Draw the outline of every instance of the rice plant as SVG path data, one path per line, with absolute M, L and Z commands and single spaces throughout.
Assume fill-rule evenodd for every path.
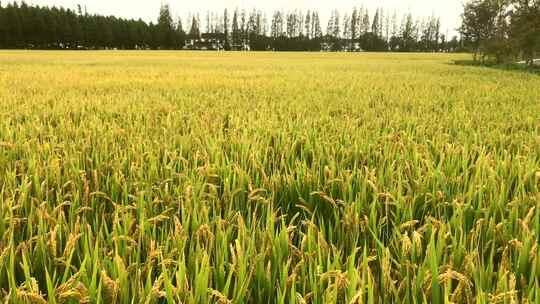
M 530 74 L 452 65 L 451 61 L 466 55 L 394 54 L 340 54 L 129 52 L 2 52 L 0 58 L 0 296 L 5 303 L 514 303 L 539 303 L 540 291 L 540 77 Z

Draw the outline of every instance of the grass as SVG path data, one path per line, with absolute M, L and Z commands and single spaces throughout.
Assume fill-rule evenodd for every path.
M 490 68 L 509 71 L 518 72 L 530 73 L 540 75 L 540 65 L 536 64 L 532 67 L 524 63 L 512 63 L 498 64 L 495 62 L 489 62 L 485 64 L 480 63 L 475 61 L 471 59 L 463 60 L 460 59 L 453 62 L 454 65 L 469 66 L 483 68 Z
M 451 61 L 467 59 L 467 55 L 393 54 L 200 53 L 178 52 L 0 52 L 0 295 L 9 303 L 471 303 L 538 303 L 540 296 L 540 89 L 540 78 L 532 74 L 450 65 Z

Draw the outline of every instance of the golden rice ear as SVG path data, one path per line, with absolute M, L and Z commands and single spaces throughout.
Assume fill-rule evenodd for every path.
M 109 303 L 117 303 L 118 294 L 119 290 L 119 284 L 117 280 L 113 280 L 107 275 L 106 271 L 102 270 L 100 274 L 103 288 L 104 297 L 108 304 Z
M 46 304 L 47 302 L 44 297 L 44 295 L 40 292 L 37 280 L 33 276 L 30 280 L 24 283 L 15 290 L 14 289 L 15 297 L 18 301 L 23 303 L 38 304 Z
M 402 253 L 406 256 L 407 256 L 411 253 L 412 245 L 411 239 L 409 238 L 408 233 L 404 233 L 406 234 L 402 236 Z
M 47 304 L 47 302 L 42 295 L 35 293 L 31 293 L 24 291 L 17 291 L 17 299 L 23 303 L 36 304 Z
M 233 302 L 220 292 L 216 290 L 210 289 L 212 290 L 209 290 L 210 295 L 214 298 L 215 303 L 220 304 L 229 304 L 233 303 Z
M 414 245 L 418 255 L 422 253 L 423 244 L 422 246 L 422 236 L 419 232 L 415 231 L 413 231 L 412 236 L 412 240 Z

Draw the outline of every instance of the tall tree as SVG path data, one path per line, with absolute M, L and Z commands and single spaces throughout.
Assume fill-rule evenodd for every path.
M 186 36 L 186 34 L 183 28 L 182 20 L 179 16 L 177 19 L 176 28 L 176 33 L 175 33 L 177 38 L 176 40 L 178 48 L 182 48 L 185 44 Z
M 231 50 L 231 46 L 229 34 L 229 16 L 228 11 L 225 7 L 223 17 L 223 22 L 224 38 L 225 40 L 224 45 L 224 49 L 228 51 L 229 50 Z
M 158 28 L 158 42 L 162 47 L 167 48 L 172 48 L 174 45 L 174 28 L 172 15 L 170 10 L 170 6 L 167 4 L 163 4 L 160 9 L 157 26 Z
M 199 21 L 197 17 L 193 16 L 192 18 L 190 30 L 189 34 L 189 38 L 194 39 L 198 39 L 202 36 L 201 35 L 199 24 Z
M 242 9 L 240 17 L 241 17 L 240 30 L 240 38 L 242 46 L 243 47 L 246 43 L 247 37 L 247 28 L 246 13 L 245 9 Z
M 413 51 L 416 43 L 416 38 L 415 40 L 417 29 L 416 25 L 411 14 L 405 15 L 403 19 L 401 32 L 401 36 L 400 51 L 404 51 L 406 52 Z
M 350 41 L 351 39 L 351 21 L 350 17 L 346 14 L 345 13 L 343 20 L 343 34 L 342 36 L 344 40 Z
M 464 11 L 462 15 L 462 25 L 460 31 L 469 47 L 473 50 L 475 61 L 479 59 L 484 62 L 489 53 L 490 46 L 494 45 L 494 40 L 497 36 L 497 24 L 499 23 L 498 18 L 502 17 L 502 12 L 504 11 L 505 3 L 497 0 L 493 1 L 485 0 L 474 0 L 464 5 Z
M 318 39 L 322 38 L 323 34 L 322 33 L 322 29 L 320 21 L 319 13 L 316 11 L 315 10 L 312 14 L 312 35 L 313 37 Z
M 213 31 L 213 26 L 212 21 L 213 23 L 212 15 L 210 11 L 207 11 L 206 18 L 206 33 L 212 33 Z
M 311 18 L 311 13 L 308 9 L 304 22 L 304 30 L 306 38 L 309 39 L 313 38 L 312 34 L 311 25 L 312 27 Z
M 341 37 L 340 36 L 340 16 L 338 11 L 337 10 L 333 10 L 330 18 L 328 22 L 327 31 L 327 36 L 332 37 L 333 39 Z
M 241 30 L 239 26 L 239 22 L 238 17 L 239 19 L 239 14 L 238 9 L 235 9 L 233 16 L 232 25 L 232 47 L 237 50 L 240 46 L 241 42 Z
M 374 36 L 378 37 L 380 32 L 379 27 L 380 26 L 380 22 L 379 17 L 380 17 L 379 13 L 379 9 L 377 9 L 373 19 L 373 22 L 371 28 L 371 32 L 372 32 Z
M 363 13 L 362 22 L 362 26 L 361 33 L 364 34 L 368 33 L 370 30 L 370 20 L 369 13 L 366 9 L 364 15 Z
M 511 43 L 516 45 L 519 50 L 521 50 L 523 58 L 524 58 L 528 65 L 533 66 L 537 53 L 540 53 L 540 1 L 536 0 L 520 0 L 515 2 L 515 10 L 511 17 L 510 33 Z
M 351 42 L 354 43 L 357 38 L 358 32 L 358 11 L 356 7 L 354 7 L 351 19 Z

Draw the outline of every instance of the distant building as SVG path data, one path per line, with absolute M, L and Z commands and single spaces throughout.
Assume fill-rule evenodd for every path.
M 204 33 L 198 38 L 188 38 L 185 44 L 184 49 L 189 50 L 214 50 L 218 51 L 220 50 L 224 50 L 225 42 L 225 34 L 221 33 Z
M 249 44 L 248 41 L 243 41 L 237 44 L 233 44 L 231 47 L 232 47 L 232 50 L 239 51 L 250 51 L 251 49 Z
M 349 40 L 347 40 L 335 42 L 333 38 L 327 36 L 325 37 L 326 41 L 322 42 L 321 45 L 321 51 L 328 52 L 361 52 L 365 51 L 361 48 L 361 44 L 358 42 L 352 42 Z

